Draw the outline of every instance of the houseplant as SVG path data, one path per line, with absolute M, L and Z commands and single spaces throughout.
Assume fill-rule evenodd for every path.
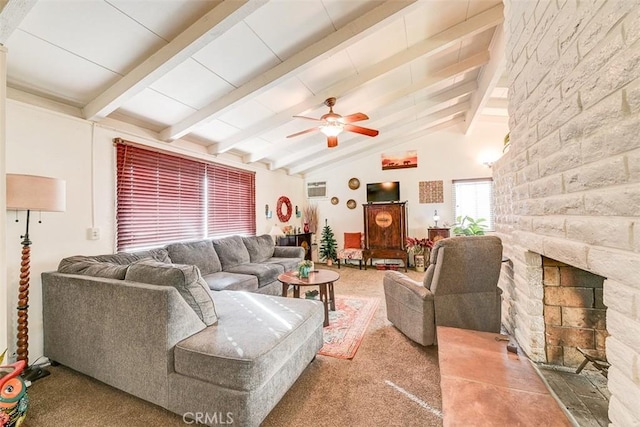
M 332 265 L 332 262 L 336 259 L 337 255 L 337 243 L 335 239 L 334 234 L 331 228 L 328 224 L 327 220 L 325 220 L 325 225 L 323 229 L 321 239 L 319 253 L 321 259 L 326 261 L 327 265 Z
M 424 271 L 425 265 L 425 255 L 428 256 L 428 252 L 433 246 L 434 242 L 426 238 L 417 238 L 407 237 L 406 244 L 408 252 L 414 256 L 414 263 L 417 271 Z
M 487 227 L 487 225 L 483 224 L 486 220 L 483 218 L 474 219 L 469 216 L 458 216 L 454 225 L 453 231 L 454 235 L 463 235 L 467 236 L 472 235 L 485 235 L 484 231 Z

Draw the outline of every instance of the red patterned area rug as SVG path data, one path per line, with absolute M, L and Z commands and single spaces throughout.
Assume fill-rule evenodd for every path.
M 323 329 L 324 344 L 318 354 L 339 358 L 349 359 L 353 358 L 362 340 L 366 329 L 372 318 L 379 303 L 379 298 L 341 295 L 336 295 L 336 311 L 329 311 L 329 325 Z

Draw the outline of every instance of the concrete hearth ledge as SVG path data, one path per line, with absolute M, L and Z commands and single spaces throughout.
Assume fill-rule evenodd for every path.
M 527 357 L 520 352 L 516 355 L 507 351 L 507 341 L 495 339 L 501 334 L 438 326 L 437 332 L 439 363 L 441 375 L 442 405 L 444 417 L 444 426 L 503 426 L 507 425 L 530 426 L 570 426 L 575 425 L 567 416 L 536 371 Z

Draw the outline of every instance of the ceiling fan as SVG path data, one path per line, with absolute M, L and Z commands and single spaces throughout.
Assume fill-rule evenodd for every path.
M 329 112 L 319 118 L 315 118 L 303 116 L 295 116 L 293 117 L 320 122 L 320 125 L 286 136 L 290 138 L 318 130 L 327 136 L 327 143 L 329 148 L 336 147 L 338 144 L 337 136 L 344 130 L 372 137 L 376 136 L 380 133 L 376 130 L 362 127 L 351 124 L 351 123 L 369 119 L 368 116 L 362 113 L 355 113 L 350 115 L 344 116 L 334 113 L 332 108 L 335 104 L 336 100 L 335 96 L 325 99 L 324 104 L 329 107 Z

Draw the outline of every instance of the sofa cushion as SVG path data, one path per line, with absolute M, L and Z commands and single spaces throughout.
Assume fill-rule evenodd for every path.
M 186 242 L 170 244 L 166 248 L 170 258 L 173 263 L 181 264 L 194 265 L 198 267 L 203 276 L 213 273 L 221 271 L 222 269 L 220 261 L 211 241 L 209 240 L 200 240 L 202 241 Z
M 265 262 L 271 264 L 276 264 L 282 266 L 285 271 L 297 270 L 298 265 L 303 258 L 287 258 L 273 257 Z
M 109 262 L 117 264 L 127 265 L 139 260 L 147 258 L 151 258 L 157 261 L 168 263 L 172 262 L 171 261 L 168 255 L 168 251 L 164 248 L 156 248 L 156 249 L 134 252 L 121 252 L 114 254 L 100 255 L 89 257 L 101 262 Z
M 250 262 L 250 256 L 241 236 L 232 236 L 220 239 L 216 239 L 212 241 L 214 247 L 222 265 L 222 270 L 228 271 L 228 269 L 237 265 Z
M 198 268 L 194 265 L 172 264 L 163 263 L 150 259 L 143 259 L 130 265 L 126 272 L 125 279 L 138 282 L 164 286 L 174 286 L 189 305 L 206 325 L 214 325 L 217 321 L 217 316 L 215 306 L 206 282 L 202 277 Z
M 82 256 L 71 256 L 73 257 L 64 258 L 60 263 L 58 267 L 58 272 L 63 273 L 84 275 L 97 277 L 124 280 L 128 266 L 110 262 L 100 262 L 90 257 Z
M 305 342 L 320 329 L 324 319 L 323 306 L 319 301 L 278 297 L 242 292 L 223 291 L 216 294 L 220 320 L 217 326 L 207 328 L 178 343 L 174 350 L 174 366 L 177 373 L 231 389 L 245 391 L 256 390 L 266 383 L 281 367 L 284 362 Z
M 250 255 L 250 262 L 264 262 L 273 256 L 275 245 L 272 236 L 267 234 L 259 236 L 251 236 L 241 237 Z
M 240 274 L 225 272 L 216 272 L 203 277 L 210 289 L 215 291 L 228 290 L 233 290 L 248 291 L 252 292 L 258 290 L 258 280 L 256 276 L 252 275 Z
M 278 275 L 285 271 L 282 265 L 275 263 L 245 263 L 237 265 L 226 270 L 228 273 L 235 273 L 253 275 L 258 278 L 258 287 L 262 287 L 277 280 Z

